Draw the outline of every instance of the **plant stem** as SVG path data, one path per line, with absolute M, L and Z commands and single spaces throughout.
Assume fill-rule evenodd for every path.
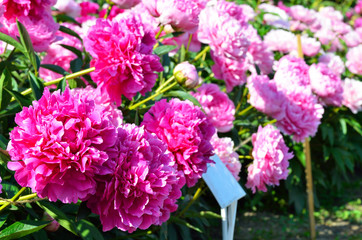
M 272 124 L 278 121 L 275 119 L 273 119 L 263 124 L 263 128 L 264 127 L 267 125 Z
M 241 156 L 240 154 L 239 159 L 253 159 L 253 157 L 251 156 Z
M 210 46 L 208 46 L 204 48 L 201 52 L 196 55 L 196 57 L 191 61 L 194 62 L 198 60 L 200 58 L 206 53 L 210 50 Z
M 164 29 L 164 25 L 161 25 L 159 30 L 155 37 L 157 40 L 159 38 L 161 34 Z
M 94 71 L 95 69 L 95 67 L 93 67 L 74 73 L 70 74 L 66 76 L 65 77 L 66 80 L 73 79 L 89 73 Z M 50 86 L 50 85 L 59 83 L 60 81 L 64 79 L 64 77 L 63 77 L 47 82 L 44 83 L 44 86 Z M 32 91 L 32 89 L 30 88 L 20 93 L 23 95 L 27 95 L 31 93 Z M 16 98 L 12 98 L 11 101 L 14 101 L 15 99 Z
M 29 200 L 34 198 L 37 197 L 37 193 L 33 193 L 31 194 L 27 194 L 29 195 L 22 196 L 17 199 L 17 202 Z M 10 202 L 11 204 L 11 200 L 9 201 L 0 201 L 0 205 L 2 205 Z
M 0 212 L 5 208 L 11 204 L 11 202 L 14 202 L 26 189 L 26 187 L 24 187 L 20 189 L 13 197 L 14 198 L 11 198 L 10 202 L 6 202 L 5 204 L 0 207 Z
M 176 85 L 177 85 L 177 82 L 175 82 L 173 83 L 167 87 L 163 89 L 149 97 L 129 107 L 130 110 L 132 110 L 149 101 L 153 99 L 159 95 L 165 92 L 170 89 Z
M 178 214 L 178 216 L 182 216 L 190 207 L 202 194 L 203 192 L 206 188 L 204 188 L 204 184 L 202 184 L 196 191 L 193 197 L 189 202 L 185 208 Z
M 254 108 L 253 107 L 251 104 L 250 106 L 244 109 L 239 113 L 237 114 L 240 116 L 244 115 L 249 111 Z
M 252 139 L 252 137 L 250 137 L 246 139 L 238 145 L 239 146 L 234 147 L 233 151 L 236 151 L 244 145 L 251 141 Z
M 157 93 L 161 91 L 165 86 L 172 82 L 175 78 L 173 75 L 172 77 L 171 77 L 167 80 L 161 85 L 160 85 L 156 91 L 155 92 Z
M 189 37 L 187 46 L 186 50 L 186 54 L 189 50 L 189 48 L 192 40 L 193 34 L 190 34 Z

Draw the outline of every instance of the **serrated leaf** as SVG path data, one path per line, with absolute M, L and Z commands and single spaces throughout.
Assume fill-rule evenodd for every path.
M 80 234 L 81 238 L 85 240 L 104 240 L 103 236 L 95 226 L 90 222 L 84 219 L 83 219 L 78 222 L 77 223 L 77 229 Z
M 5 34 L 0 32 L 0 40 L 5 42 L 13 46 L 17 49 L 24 53 L 25 51 L 25 50 L 21 43 L 18 42 L 18 41 L 11 37 Z
M 66 77 L 64 77 L 57 85 L 57 89 L 60 89 L 62 93 L 63 91 L 64 93 L 64 91 L 66 87 L 67 81 L 66 82 Z
M 184 100 L 188 100 L 192 102 L 195 106 L 197 106 L 201 107 L 201 106 L 197 99 L 190 94 L 190 93 L 179 90 L 175 91 L 173 91 L 167 92 L 167 96 L 177 97 L 180 98 Z
M 32 100 L 27 97 L 28 96 L 23 96 L 21 93 L 4 88 L 11 96 L 15 98 L 15 99 L 19 104 L 22 107 L 26 107 L 32 104 Z
M 30 84 L 32 91 L 32 93 L 35 99 L 38 100 L 42 97 L 44 90 L 44 84 L 31 72 L 29 72 L 29 78 Z
M 25 236 L 40 230 L 49 224 L 49 221 L 37 221 L 23 220 L 14 223 L 0 232 L 0 239 L 5 240 L 18 239 Z
M 74 31 L 73 30 L 61 25 L 59 29 L 59 31 L 63 32 L 74 37 L 75 37 L 81 41 L 82 41 L 82 38 Z
M 5 86 L 8 87 L 11 85 L 11 75 L 7 68 L 5 68 L 0 77 L 0 109 L 2 110 L 6 108 L 10 102 L 11 100 L 11 95 L 7 92 L 4 89 Z
M 154 54 L 158 55 L 159 56 L 166 54 L 173 50 L 177 48 L 177 46 L 171 45 L 164 45 L 160 46 L 155 49 L 154 50 Z
M 49 202 L 41 201 L 43 202 L 35 202 L 43 209 L 63 227 L 74 234 L 74 235 L 79 236 L 79 235 L 76 229 L 77 229 L 75 224 L 73 220 L 69 219 L 64 213 L 51 203 Z
M 76 48 L 74 47 L 63 44 L 60 44 L 62 47 L 72 52 L 76 55 L 77 55 L 78 58 L 82 59 L 82 52 Z
M 17 26 L 19 31 L 20 39 L 20 40 L 25 50 L 25 54 L 30 61 L 36 71 L 37 71 L 37 62 L 35 56 L 33 45 L 31 41 L 30 37 L 24 25 L 18 21 L 17 22 Z
M 40 67 L 44 68 L 59 74 L 64 75 L 68 73 L 68 72 L 61 67 L 56 65 L 48 64 L 41 64 Z

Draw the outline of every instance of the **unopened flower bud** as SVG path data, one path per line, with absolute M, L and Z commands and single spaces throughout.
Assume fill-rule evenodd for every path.
M 179 64 L 174 68 L 174 72 L 173 73 L 178 83 L 187 88 L 192 88 L 196 87 L 199 83 L 199 77 L 196 69 L 195 66 L 186 61 Z
M 44 229 L 45 230 L 49 232 L 53 232 L 57 231 L 60 225 L 55 219 L 51 217 L 48 213 L 44 212 L 43 216 L 43 220 L 48 221 L 53 221 L 47 225 Z

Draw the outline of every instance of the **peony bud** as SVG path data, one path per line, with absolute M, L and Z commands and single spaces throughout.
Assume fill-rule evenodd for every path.
M 47 225 L 44 229 L 45 230 L 49 232 L 53 232 L 57 231 L 60 225 L 55 219 L 51 217 L 48 213 L 44 212 L 43 216 L 43 220 L 48 221 L 53 221 Z
M 199 77 L 196 69 L 195 66 L 186 61 L 179 64 L 174 68 L 174 72 L 173 73 L 178 83 L 187 88 L 192 88 L 196 87 L 199 83 Z

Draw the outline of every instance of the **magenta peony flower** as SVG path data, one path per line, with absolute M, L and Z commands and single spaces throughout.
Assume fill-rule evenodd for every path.
M 83 23 L 96 18 L 94 15 L 99 14 L 99 6 L 97 3 L 91 2 L 82 2 L 79 4 L 81 8 L 80 17 L 77 17 L 76 19 L 79 23 Z
M 342 105 L 343 93 L 342 83 L 340 78 L 338 75 L 334 74 L 332 70 L 328 68 L 328 66 L 322 63 L 317 64 L 310 65 L 309 71 L 310 81 L 313 92 L 317 94 L 321 98 L 322 102 L 328 105 L 340 106 Z
M 135 6 L 141 2 L 141 0 L 111 0 L 111 2 L 115 3 L 119 8 L 123 9 L 127 9 L 131 8 Z
M 167 146 L 153 134 L 148 132 L 142 127 L 138 127 L 132 124 L 126 124 L 119 127 L 115 152 L 110 157 L 106 164 L 109 170 L 109 174 L 104 176 L 97 176 L 98 184 L 96 194 L 89 198 L 87 205 L 93 212 L 100 215 L 100 219 L 103 226 L 103 231 L 108 231 L 115 227 L 123 231 L 133 232 L 137 229 L 147 229 L 153 224 L 160 225 L 169 219 L 171 213 L 177 210 L 176 200 L 181 196 L 181 189 L 184 184 L 184 180 L 175 169 L 175 164 L 170 157 L 171 155 L 167 153 Z
M 346 56 L 347 58 L 346 66 L 352 73 L 362 75 L 362 61 L 361 63 L 362 55 L 362 45 L 359 45 L 359 46 L 352 48 L 349 49 Z
M 79 17 L 81 12 L 81 6 L 73 0 L 58 0 L 54 6 L 57 9 L 62 13 L 64 13 L 69 16 L 73 18 Z
M 346 106 L 355 114 L 360 111 L 362 110 L 362 82 L 357 80 L 351 79 L 346 78 L 343 82 L 343 91 L 344 89 L 343 96 L 343 100 L 342 104 Z
M 102 88 L 107 91 L 112 101 L 115 101 L 118 106 L 122 101 L 121 97 L 122 95 L 131 100 L 139 91 L 142 95 L 151 90 L 155 83 L 157 75 L 154 71 L 162 72 L 163 68 L 157 55 L 152 54 L 152 50 L 155 43 L 154 32 L 147 32 L 137 15 L 125 14 L 122 19 L 123 14 L 118 18 L 111 21 L 102 19 L 98 19 L 95 25 L 89 29 L 88 35 L 84 40 L 84 44 L 86 49 L 92 56 L 91 66 L 97 68 L 91 75 L 94 81 L 98 84 L 103 84 Z
M 282 119 L 285 115 L 285 105 L 287 102 L 283 93 L 278 90 L 274 81 L 269 80 L 268 76 L 264 75 L 252 75 L 248 78 L 247 85 L 250 94 L 249 103 L 259 111 L 278 120 Z
M 91 195 L 95 193 L 96 183 L 94 176 L 108 173 L 102 166 L 108 159 L 108 153 L 115 144 L 116 136 L 116 128 L 112 123 L 111 114 L 102 106 L 81 94 L 73 93 L 67 88 L 63 94 L 58 91 L 51 94 L 46 88 L 41 99 L 33 102 L 33 106 L 23 108 L 21 112 L 16 115 L 15 122 L 19 125 L 10 132 L 10 141 L 7 149 L 12 160 L 8 164 L 9 169 L 15 171 L 15 178 L 22 187 L 29 187 L 42 198 L 48 197 L 51 202 L 59 200 L 65 203 L 75 203 L 79 200 L 85 200 Z
M 179 83 L 187 88 L 193 88 L 199 85 L 199 77 L 195 66 L 186 61 L 179 64 L 174 68 L 173 74 L 175 77 L 178 83 Z
M 191 93 L 199 102 L 204 110 L 207 117 L 216 129 L 220 132 L 226 132 L 230 131 L 233 127 L 233 122 L 235 119 L 235 107 L 233 102 L 229 98 L 227 94 L 221 91 L 218 85 L 214 84 L 204 84 L 196 90 L 196 93 Z
M 289 160 L 293 157 L 293 153 L 289 152 L 288 148 L 285 144 L 282 136 L 279 131 L 271 125 L 268 125 L 263 128 L 259 125 L 258 132 L 253 134 L 252 137 L 253 150 L 252 155 L 254 159 L 253 164 L 248 167 L 248 178 L 245 186 L 251 189 L 254 194 L 257 190 L 265 192 L 267 191 L 266 185 L 279 185 L 279 181 L 287 178 L 289 171 L 288 172 Z
M 213 155 L 213 148 L 210 142 L 211 138 L 215 132 L 215 129 L 198 106 L 194 106 L 189 100 L 183 101 L 176 99 L 171 99 L 169 103 L 164 99 L 155 103 L 144 116 L 142 126 L 145 126 L 145 129 L 155 134 L 164 142 L 168 145 L 168 150 L 173 154 L 174 160 L 177 164 L 178 170 L 182 171 L 185 177 L 188 187 L 194 186 L 198 180 L 207 169 L 207 163 L 212 162 L 209 158 Z
M 231 138 L 226 137 L 222 138 L 219 138 L 217 134 L 214 134 L 212 138 L 211 139 L 211 143 L 214 148 L 215 153 L 225 165 L 232 174 L 237 181 L 241 180 L 240 179 L 239 174 L 241 170 L 241 164 L 239 160 L 239 155 L 233 150 L 234 146 L 234 143 Z
M 340 76 L 345 70 L 344 62 L 342 60 L 339 56 L 334 54 L 335 53 L 325 53 L 320 56 L 318 60 L 319 60 L 319 63 L 323 63 L 327 65 L 336 75 Z

